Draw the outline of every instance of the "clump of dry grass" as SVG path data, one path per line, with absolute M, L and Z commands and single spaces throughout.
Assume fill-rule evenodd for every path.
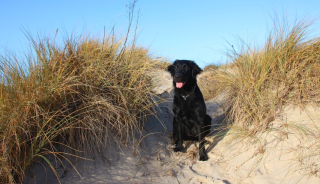
M 200 88 L 204 98 L 204 100 L 208 100 L 214 98 L 216 93 L 215 94 L 216 87 L 214 85 L 215 80 L 213 76 L 215 71 L 205 71 L 199 75 L 198 78 L 198 82 L 199 88 Z
M 287 122 L 284 120 L 279 124 L 280 115 L 283 114 L 286 107 L 291 106 L 297 107 L 303 111 L 309 106 L 319 107 L 320 85 L 319 75 L 320 71 L 320 41 L 319 37 L 315 37 L 311 38 L 308 34 L 308 29 L 312 25 L 312 21 L 305 21 L 295 22 L 292 26 L 285 22 L 275 22 L 274 29 L 269 35 L 265 44 L 259 47 L 251 46 L 242 42 L 241 50 L 237 53 L 232 47 L 232 52 L 228 55 L 232 61 L 232 67 L 221 68 L 215 72 L 213 72 L 211 77 L 215 83 L 213 91 L 217 94 L 223 94 L 225 98 L 224 108 L 226 116 L 226 120 L 230 123 L 228 137 L 228 145 L 232 142 L 236 144 L 240 143 L 245 149 L 255 147 L 257 149 L 252 158 L 257 158 L 254 168 L 269 154 L 271 155 L 278 146 L 287 142 L 292 145 L 291 141 L 298 137 L 301 144 L 296 147 L 292 146 L 285 154 L 291 154 L 296 155 L 297 160 L 291 161 L 295 166 L 294 171 L 303 172 L 307 175 L 320 175 L 315 171 L 319 170 L 319 163 L 313 161 L 320 158 L 319 149 L 319 123 L 314 123 L 312 128 L 301 125 L 287 126 L 295 122 Z M 266 144 L 272 137 L 273 143 L 269 145 Z M 278 120 L 277 124 L 274 120 Z
M 21 182 L 27 169 L 39 158 L 43 158 L 53 168 L 46 155 L 54 155 L 59 159 L 65 159 L 64 153 L 58 146 L 91 153 L 103 154 L 103 149 L 111 139 L 118 139 L 124 144 L 135 143 L 135 137 L 141 133 L 142 123 L 153 111 L 153 98 L 151 82 L 147 71 L 156 64 L 148 54 L 148 49 L 143 48 L 127 43 L 126 39 L 116 39 L 113 35 L 103 39 L 93 38 L 89 36 L 75 37 L 71 36 L 60 46 L 50 39 L 36 39 L 28 35 L 33 51 L 22 60 L 14 56 L 1 57 L 0 83 L 0 145 L 0 183 L 12 183 Z
M 209 71 L 213 71 L 219 69 L 219 66 L 218 66 L 214 64 L 210 64 L 206 66 L 203 68 L 203 70 L 204 72 Z
M 315 38 L 307 40 L 307 29 L 312 24 L 305 21 L 302 21 L 290 26 L 284 23 L 275 25 L 274 31 L 270 33 L 265 45 L 261 47 L 253 47 L 243 44 L 242 49 L 239 53 L 235 51 L 229 55 L 233 62 L 233 69 L 220 70 L 214 76 L 217 82 L 217 93 L 223 92 L 227 94 L 228 114 L 229 119 L 254 133 L 264 130 L 268 127 L 270 122 L 274 120 L 276 115 L 283 110 L 284 105 L 298 105 L 302 107 L 308 104 L 319 104 L 319 79 L 318 74 L 320 70 L 319 58 L 320 50 L 320 42 L 319 38 Z
M 156 63 L 154 67 L 155 68 L 162 70 L 168 71 L 167 70 L 168 66 L 172 64 L 173 63 L 171 63 L 165 59 L 158 59 L 155 61 Z
M 203 68 L 203 72 L 198 76 L 198 84 L 202 92 L 204 99 L 204 100 L 208 100 L 214 98 L 216 94 L 216 90 L 215 81 L 216 81 L 214 77 L 216 72 L 220 69 L 220 66 L 214 65 L 215 64 L 211 64 L 209 65 L 208 65 Z

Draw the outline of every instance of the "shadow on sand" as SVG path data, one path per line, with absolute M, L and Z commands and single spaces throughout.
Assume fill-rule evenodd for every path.
M 225 113 L 221 115 L 217 116 L 213 118 L 212 119 L 211 131 L 209 135 L 207 136 L 213 141 L 209 143 L 209 147 L 205 150 L 208 152 L 209 152 L 222 140 L 229 130 L 227 125 Z

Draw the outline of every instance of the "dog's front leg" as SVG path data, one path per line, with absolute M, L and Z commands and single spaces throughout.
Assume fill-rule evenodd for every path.
M 173 122 L 174 130 L 174 135 L 176 147 L 174 149 L 175 152 L 177 152 L 182 150 L 183 139 L 182 138 L 182 132 L 181 123 L 179 119 L 177 120 L 175 117 Z
M 205 142 L 204 138 L 206 134 L 205 134 L 204 130 L 205 132 L 204 128 L 201 128 L 203 127 L 198 125 L 197 128 L 199 134 L 198 135 L 199 145 L 199 149 L 200 161 L 204 161 L 208 160 L 208 158 L 207 154 L 205 150 Z

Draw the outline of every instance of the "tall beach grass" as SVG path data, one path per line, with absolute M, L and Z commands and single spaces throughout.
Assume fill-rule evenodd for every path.
M 78 37 L 70 36 L 64 40 L 63 44 L 56 44 L 54 38 L 50 39 L 35 38 L 27 34 L 32 50 L 22 59 L 13 55 L 1 57 L 0 62 L 0 162 L 0 183 L 20 183 L 29 167 L 40 158 L 44 159 L 54 171 L 54 168 L 46 156 L 53 155 L 59 160 L 65 159 L 66 153 L 64 147 L 73 150 L 73 155 L 77 156 L 79 151 L 89 154 L 98 154 L 103 155 L 105 146 L 114 139 L 119 140 L 123 145 L 129 144 L 136 144 L 142 129 L 143 123 L 149 115 L 153 113 L 153 95 L 151 91 L 152 87 L 148 71 L 156 63 L 148 53 L 148 49 L 136 46 L 135 43 L 129 43 L 127 38 L 119 39 L 110 35 L 100 39 L 85 34 Z
M 320 37 L 312 37 L 310 31 L 313 21 L 302 20 L 289 24 L 287 20 L 281 21 L 276 20 L 274 23 L 274 28 L 268 36 L 264 45 L 257 46 L 251 45 L 241 41 L 239 52 L 232 47 L 228 55 L 232 62 L 225 66 L 220 66 L 218 70 L 211 72 L 210 80 L 213 84 L 215 95 L 223 94 L 225 102 L 224 107 L 226 119 L 229 124 L 230 131 L 228 132 L 229 138 L 228 144 L 235 143 L 243 146 L 244 149 L 251 148 L 258 148 L 253 155 L 257 160 L 254 166 L 255 168 L 267 154 L 271 155 L 281 143 L 288 141 L 288 145 L 294 145 L 297 147 L 292 147 L 286 152 L 295 155 L 291 163 L 296 166 L 293 170 L 309 175 L 315 175 L 319 177 L 320 162 L 315 161 L 320 158 L 319 145 L 320 140 L 319 133 L 319 122 L 310 117 L 310 121 L 313 121 L 313 126 L 309 127 L 293 122 L 289 122 L 284 118 L 280 116 L 287 112 L 284 111 L 289 107 L 299 109 L 302 113 L 307 107 L 311 107 L 319 108 L 320 102 Z M 298 140 L 301 144 L 289 143 L 293 140 Z M 267 145 L 272 137 L 274 139 L 273 144 Z
M 217 93 L 225 93 L 227 96 L 227 102 L 228 116 L 232 121 L 237 123 L 242 127 L 251 131 L 254 133 L 266 129 L 275 118 L 283 109 L 287 105 L 295 105 L 303 108 L 307 105 L 319 105 L 320 83 L 319 79 L 320 65 L 320 41 L 319 37 L 313 38 L 309 37 L 308 32 L 312 22 L 302 21 L 290 25 L 285 22 L 275 22 L 274 29 L 268 37 L 266 43 L 262 46 L 252 46 L 242 43 L 240 52 L 234 50 L 229 55 L 232 61 L 228 69 L 220 70 L 213 75 L 217 88 Z

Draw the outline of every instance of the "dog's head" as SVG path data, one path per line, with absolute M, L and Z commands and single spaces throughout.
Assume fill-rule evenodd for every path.
M 176 60 L 172 65 L 168 66 L 168 70 L 171 74 L 172 75 L 174 84 L 176 88 L 181 88 L 185 85 L 188 80 L 196 80 L 196 76 L 202 72 L 202 71 L 198 65 L 192 61 L 188 60 Z

